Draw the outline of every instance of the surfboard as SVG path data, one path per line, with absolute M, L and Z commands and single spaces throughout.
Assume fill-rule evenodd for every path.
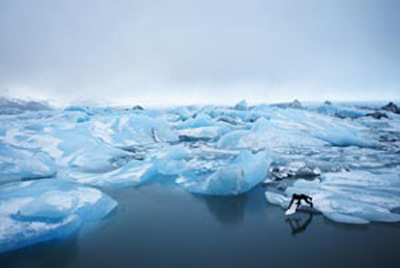
M 286 216 L 291 215 L 295 213 L 296 213 L 296 206 L 292 206 L 292 207 L 287 210 L 286 209 L 285 215 L 288 215 Z
M 311 206 L 305 205 L 301 205 L 297 211 L 296 211 L 296 207 L 294 204 L 291 208 L 285 211 L 285 215 L 287 216 L 295 214 L 297 212 L 304 213 L 306 213 L 319 214 L 320 212 L 314 208 L 309 207 Z

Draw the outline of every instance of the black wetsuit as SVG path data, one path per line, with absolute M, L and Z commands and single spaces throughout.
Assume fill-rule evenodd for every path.
M 290 208 L 295 200 L 296 200 L 296 212 L 301 204 L 301 200 L 303 200 L 308 204 L 309 204 L 312 209 L 313 205 L 312 200 L 312 197 L 309 196 L 304 194 L 294 194 L 293 193 L 292 198 L 287 209 L 291 209 Z

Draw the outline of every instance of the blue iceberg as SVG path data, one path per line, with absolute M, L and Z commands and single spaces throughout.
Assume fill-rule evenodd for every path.
M 193 193 L 220 196 L 225 196 L 238 195 L 247 192 L 264 180 L 268 174 L 268 169 L 271 162 L 271 155 L 264 151 L 254 154 L 248 151 L 241 151 L 238 155 L 222 152 L 215 154 L 212 158 L 208 157 L 195 158 L 191 160 L 187 169 L 177 180 L 177 183 L 186 190 Z
M 117 205 L 116 201 L 100 191 L 96 189 L 84 186 L 60 179 L 43 179 L 41 180 L 9 183 L 0 186 L 0 252 L 4 252 L 46 241 L 62 238 L 78 230 L 81 225 L 86 222 L 100 220 L 112 211 Z
M 46 153 L 39 150 L 32 150 L 20 148 L 0 143 L 0 181 L 4 181 L 20 179 L 24 179 L 31 178 L 31 179 L 38 178 L 50 177 L 55 175 L 57 171 L 55 163 L 51 157 Z

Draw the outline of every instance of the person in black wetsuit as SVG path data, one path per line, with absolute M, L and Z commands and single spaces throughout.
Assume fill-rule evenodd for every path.
M 309 196 L 304 194 L 294 194 L 293 193 L 292 198 L 287 209 L 290 209 L 295 200 L 296 202 L 296 212 L 301 204 L 301 200 L 303 200 L 308 204 L 309 204 L 312 209 L 313 205 L 312 200 L 312 197 Z

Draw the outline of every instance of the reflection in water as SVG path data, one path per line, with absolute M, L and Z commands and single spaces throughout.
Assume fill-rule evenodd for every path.
M 29 247 L 6 253 L 0 256 L 1 268 L 13 267 L 11 268 L 20 267 L 28 268 L 30 267 L 53 268 L 57 267 L 61 268 L 70 266 L 71 262 L 77 254 L 77 233 L 75 235 L 64 240 L 59 240 L 47 242 Z
M 257 187 L 252 190 L 244 194 L 238 196 L 224 197 L 200 196 L 196 196 L 197 198 L 205 203 L 211 215 L 220 223 L 224 225 L 236 225 L 243 224 L 246 215 L 255 214 L 259 212 L 264 210 L 267 205 L 264 195 L 265 189 L 262 187 Z
M 291 231 L 292 236 L 295 236 L 300 233 L 305 232 L 308 226 L 311 222 L 313 218 L 313 214 L 311 213 L 302 213 L 303 215 L 306 214 L 309 216 L 305 219 L 295 214 L 295 216 L 290 217 L 286 218 L 286 220 L 284 221 L 288 222 L 292 232 Z
M 247 201 L 247 196 L 242 194 L 241 196 L 231 197 L 210 197 L 204 198 L 204 200 L 210 213 L 222 224 L 237 224 L 243 221 L 244 217 L 245 205 Z

